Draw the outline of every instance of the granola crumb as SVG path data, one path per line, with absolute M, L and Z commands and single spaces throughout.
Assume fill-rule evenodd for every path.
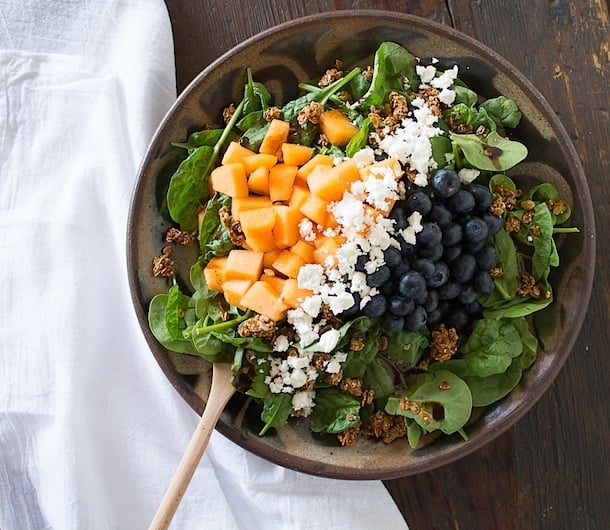
M 363 384 L 362 380 L 358 379 L 348 378 L 344 378 L 341 382 L 339 386 L 340 389 L 354 396 L 359 397 L 363 394 L 362 384 Z
M 308 122 L 315 124 L 319 123 L 320 116 L 323 111 L 323 106 L 319 102 L 313 101 L 308 105 L 304 106 L 299 112 L 297 116 L 297 121 L 300 125 L 304 125 Z
M 357 443 L 357 438 L 360 431 L 361 425 L 359 421 L 356 425 L 345 431 L 337 434 L 337 437 L 342 447 L 346 447 L 353 446 Z
M 175 243 L 187 246 L 193 244 L 196 240 L 196 236 L 189 232 L 172 227 L 166 233 L 165 240 L 169 243 Z
M 275 106 L 263 110 L 263 119 L 264 119 L 269 122 L 273 120 L 274 119 L 279 119 L 281 115 L 281 111 L 279 107 Z
M 267 316 L 260 314 L 256 314 L 256 315 L 246 320 L 240 324 L 237 331 L 240 337 L 257 337 L 271 339 L 275 336 L 276 328 L 275 322 Z
M 435 360 L 440 362 L 448 360 L 457 352 L 458 344 L 458 334 L 455 328 L 446 328 L 445 324 L 441 324 L 438 329 L 432 332 L 432 340 L 430 346 L 430 356 Z
M 173 253 L 173 249 L 171 246 L 167 246 L 162 249 L 162 254 L 153 258 L 153 265 L 152 272 L 155 277 L 171 277 L 175 275 L 176 270 L 176 266 L 175 262 L 172 258 Z
M 229 106 L 223 109 L 222 114 L 223 120 L 226 125 L 228 123 L 235 112 L 236 109 L 234 104 L 232 102 Z
M 520 277 L 520 283 L 517 289 L 517 294 L 524 297 L 526 296 L 530 296 L 535 299 L 540 299 L 542 296 L 542 291 L 541 287 L 537 284 L 535 278 L 528 274 L 522 274 Z
M 363 434 L 378 439 L 382 439 L 384 443 L 388 444 L 399 438 L 406 436 L 407 432 L 406 425 L 402 416 L 396 416 L 390 415 L 383 411 L 378 410 L 370 418 L 366 427 L 363 431 Z
M 341 61 L 337 59 L 335 63 L 334 67 L 327 69 L 320 79 L 318 83 L 319 87 L 323 88 L 331 84 L 335 81 L 343 77 L 343 66 Z

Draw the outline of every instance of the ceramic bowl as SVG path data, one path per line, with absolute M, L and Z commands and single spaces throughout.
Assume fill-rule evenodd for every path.
M 260 409 L 242 394 L 233 396 L 216 427 L 222 434 L 249 451 L 279 465 L 320 476 L 349 479 L 387 479 L 427 471 L 455 460 L 492 441 L 527 412 L 551 384 L 573 347 L 585 315 L 592 286 L 594 257 L 594 226 L 592 206 L 587 181 L 569 137 L 546 100 L 523 75 L 496 53 L 469 37 L 443 25 L 405 14 L 376 11 L 340 11 L 296 19 L 263 32 L 240 44 L 206 67 L 184 90 L 159 127 L 143 160 L 133 195 L 127 235 L 129 280 L 136 313 L 152 353 L 151 362 L 157 362 L 178 393 L 200 415 L 205 407 L 210 378 L 210 365 L 199 358 L 167 352 L 154 338 L 147 325 L 147 307 L 153 295 L 167 290 L 166 280 L 152 277 L 151 262 L 164 245 L 162 236 L 170 225 L 159 213 L 164 187 L 183 156 L 183 150 L 171 147 L 171 141 L 181 141 L 207 123 L 218 123 L 222 108 L 241 99 L 247 67 L 251 67 L 255 78 L 270 87 L 278 102 L 296 96 L 296 83 L 314 78 L 340 57 L 347 66 L 372 64 L 372 55 L 382 41 L 396 41 L 418 57 L 437 57 L 444 63 L 458 63 L 461 78 L 477 92 L 489 98 L 501 94 L 516 100 L 524 117 L 514 135 L 529 147 L 530 157 L 516 169 L 552 182 L 572 201 L 574 216 L 571 222 L 582 231 L 560 242 L 561 267 L 553 272 L 551 278 L 557 301 L 533 319 L 541 345 L 537 362 L 526 372 L 519 386 L 506 398 L 479 413 L 479 418 L 468 427 L 469 441 L 456 436 L 440 438 L 418 450 L 412 450 L 404 438 L 389 445 L 361 438 L 353 448 L 324 443 L 310 434 L 305 421 L 299 421 L 259 438 Z

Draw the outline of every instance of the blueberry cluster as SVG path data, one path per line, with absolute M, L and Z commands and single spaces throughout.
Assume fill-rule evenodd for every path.
M 480 184 L 462 185 L 456 171 L 448 169 L 437 170 L 427 188 L 413 188 L 405 199 L 395 205 L 390 215 L 395 222 L 396 238 L 401 248 L 389 247 L 385 253 L 385 264 L 367 276 L 367 284 L 380 290 L 363 308 L 362 313 L 371 317 L 381 317 L 384 330 L 388 333 L 395 333 L 403 329 L 417 330 L 425 326 L 433 330 L 442 323 L 459 331 L 465 330 L 480 315 L 481 307 L 477 299 L 480 295 L 490 293 L 495 285 L 489 272 L 496 264 L 497 255 L 494 246 L 488 244 L 489 236 L 500 231 L 502 220 L 488 212 L 493 199 L 489 188 Z M 409 225 L 409 218 L 415 212 L 420 212 L 422 228 L 416 235 L 416 244 L 408 243 L 399 233 Z M 363 261 L 358 268 L 365 270 Z

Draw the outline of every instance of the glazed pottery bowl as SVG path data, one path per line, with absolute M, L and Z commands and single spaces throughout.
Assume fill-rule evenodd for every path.
M 279 103 L 295 97 L 298 82 L 311 80 L 340 58 L 346 66 L 371 64 L 374 52 L 382 41 L 395 41 L 419 57 L 435 57 L 445 64 L 459 64 L 461 79 L 482 96 L 493 97 L 502 94 L 516 101 L 524 117 L 514 135 L 529 148 L 528 160 L 517 167 L 514 172 L 532 175 L 555 184 L 574 206 L 572 224 L 580 228 L 580 234 L 558 242 L 562 265 L 550 275 L 557 300 L 548 308 L 534 315 L 533 323 L 541 344 L 537 362 L 526 372 L 517 388 L 503 400 L 477 413 L 478 418 L 469 425 L 467 442 L 458 436 L 444 437 L 413 451 L 404 438 L 388 445 L 362 438 L 354 447 L 341 447 L 312 436 L 305 421 L 297 421 L 260 437 L 260 409 L 253 401 L 238 393 L 230 400 L 216 429 L 245 449 L 279 465 L 321 476 L 351 479 L 388 479 L 426 471 L 458 459 L 491 441 L 525 414 L 547 389 L 563 365 L 578 336 L 588 304 L 594 270 L 594 225 L 591 200 L 585 177 L 569 137 L 545 99 L 522 74 L 495 53 L 474 40 L 450 28 L 405 14 L 376 11 L 338 11 L 294 20 L 268 30 L 245 41 L 205 68 L 179 97 L 159 127 L 143 161 L 133 195 L 127 235 L 129 280 L 136 313 L 152 353 L 151 362 L 157 362 L 182 398 L 200 415 L 206 405 L 211 366 L 200 358 L 168 352 L 157 342 L 147 326 L 147 307 L 154 294 L 167 291 L 167 280 L 153 277 L 151 267 L 152 257 L 159 255 L 164 244 L 162 236 L 171 225 L 159 212 L 168 180 L 184 156 L 184 150 L 170 146 L 209 123 L 218 124 L 222 108 L 241 99 L 247 68 L 251 68 L 255 79 L 265 83 Z M 184 272 L 195 255 L 184 255 L 178 265 Z

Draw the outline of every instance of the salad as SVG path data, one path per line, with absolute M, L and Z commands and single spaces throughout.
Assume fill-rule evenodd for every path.
M 422 60 L 394 42 L 383 42 L 376 51 L 373 65 L 344 71 L 340 60 L 315 80 L 299 85 L 301 96 L 286 102 L 274 102 L 270 92 L 248 72 L 242 101 L 223 110 L 223 127 L 207 127 L 177 144 L 186 155 L 169 181 L 166 197 L 167 213 L 173 222 L 162 255 L 154 258 L 153 273 L 168 278 L 169 290 L 154 297 L 149 305 L 149 325 L 154 335 L 168 350 L 233 364 L 233 385 L 260 405 L 261 435 L 290 421 L 305 421 L 318 436 L 336 436 L 340 445 L 352 445 L 363 435 L 388 442 L 405 437 L 415 449 L 429 433 L 467 436 L 467 426 L 477 408 L 488 406 L 510 393 L 537 357 L 538 341 L 527 318 L 554 301 L 548 273 L 560 264 L 554 235 L 578 231 L 564 226 L 572 211 L 550 182 L 526 186 L 506 173 L 528 156 L 527 147 L 510 136 L 522 117 L 515 102 L 503 96 L 485 99 L 460 81 L 458 64 L 444 65 L 436 59 Z M 172 255 L 183 245 L 198 245 L 198 256 L 187 279 L 178 275 Z

